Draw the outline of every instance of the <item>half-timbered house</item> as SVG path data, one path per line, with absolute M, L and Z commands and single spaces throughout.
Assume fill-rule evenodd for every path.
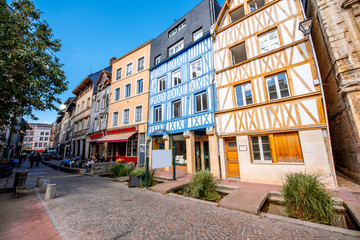
M 296 171 L 317 172 L 323 174 L 325 182 L 332 187 L 336 187 L 336 182 L 328 132 L 328 127 L 324 111 L 324 101 L 320 84 L 321 82 L 309 39 L 299 30 L 299 24 L 304 18 L 299 0 L 226 0 L 216 24 L 213 35 L 214 41 L 214 62 L 216 73 L 217 100 L 216 125 L 219 136 L 219 146 L 222 174 L 223 178 L 235 178 L 244 181 L 280 184 L 283 174 Z
M 170 145 L 174 144 L 176 149 L 175 161 L 180 171 L 191 173 L 201 169 L 209 169 L 215 176 L 219 176 L 219 169 L 217 147 L 217 141 L 214 130 L 214 112 L 216 108 L 214 85 L 212 45 L 210 34 L 210 28 L 215 22 L 216 17 L 221 8 L 216 1 L 204 0 L 160 35 L 152 42 L 151 53 L 149 119 L 148 135 L 155 133 L 160 129 L 168 131 L 174 139 L 174 143 L 170 143 L 170 137 L 161 133 L 157 133 L 152 142 L 152 149 L 171 149 Z

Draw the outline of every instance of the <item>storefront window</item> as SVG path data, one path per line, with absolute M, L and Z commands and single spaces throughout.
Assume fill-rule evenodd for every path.
M 186 141 L 178 141 L 174 140 L 175 146 L 175 150 L 176 154 L 175 159 L 175 163 L 178 165 L 186 165 L 187 161 L 186 160 Z
M 130 138 L 129 139 L 127 143 L 127 151 L 126 156 L 129 157 L 136 157 L 137 155 L 137 135 L 135 135 Z
M 152 146 L 153 150 L 164 150 L 165 148 L 165 142 L 162 136 L 160 137 L 154 137 L 153 140 L 153 144 Z

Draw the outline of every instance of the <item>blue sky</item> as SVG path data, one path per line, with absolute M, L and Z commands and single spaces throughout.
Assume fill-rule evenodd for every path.
M 113 0 L 96 1 L 94 0 L 64 0 L 60 1 L 42 0 L 34 0 L 35 7 L 43 12 L 42 19 L 47 21 L 53 31 L 55 38 L 61 39 L 62 45 L 61 52 L 57 54 L 61 61 L 64 65 L 63 69 L 69 82 L 68 90 L 59 96 L 63 102 L 69 97 L 73 96 L 72 91 L 88 74 L 102 69 L 108 65 L 110 58 L 114 56 L 118 58 L 128 52 L 147 41 L 156 37 L 168 28 L 176 20 L 180 18 L 202 1 L 200 0 L 164 0 L 148 1 L 143 0 L 135 1 Z M 44 122 L 51 123 L 56 120 L 57 112 L 53 111 L 48 111 L 44 112 L 35 112 L 39 119 L 37 122 Z M 225 0 L 218 0 L 221 7 Z M 30 122 L 35 122 L 28 118 L 24 119 Z M 12 2 L 8 0 L 9 5 Z

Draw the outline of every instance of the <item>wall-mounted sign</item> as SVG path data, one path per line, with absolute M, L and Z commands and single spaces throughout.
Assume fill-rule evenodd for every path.
M 239 145 L 239 151 L 247 151 L 247 146 L 245 145 Z

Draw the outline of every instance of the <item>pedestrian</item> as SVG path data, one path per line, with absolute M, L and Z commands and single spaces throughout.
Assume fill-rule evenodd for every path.
M 34 164 L 35 159 L 35 155 L 33 152 L 30 156 L 30 168 L 32 168 Z
M 40 153 L 37 153 L 35 160 L 36 162 L 36 167 L 39 167 L 39 164 L 41 160 L 41 156 Z

